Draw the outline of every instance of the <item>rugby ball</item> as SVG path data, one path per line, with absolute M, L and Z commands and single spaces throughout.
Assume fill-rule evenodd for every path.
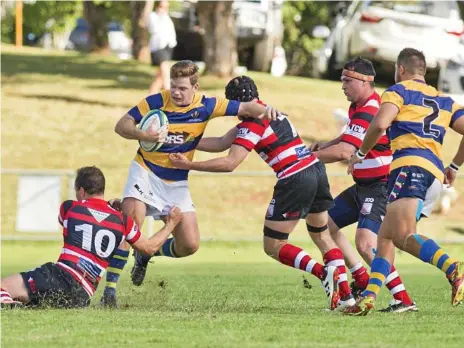
M 168 124 L 168 119 L 166 115 L 163 111 L 155 109 L 156 110 L 151 110 L 144 116 L 139 124 L 139 128 L 144 131 L 148 131 L 148 130 L 152 129 L 156 130 Z M 140 146 L 144 151 L 151 152 L 157 151 L 164 143 L 158 142 L 154 143 L 143 141 L 139 141 Z

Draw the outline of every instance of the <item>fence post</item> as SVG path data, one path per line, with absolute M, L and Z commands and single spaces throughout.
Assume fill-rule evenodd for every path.
M 68 186 L 68 195 L 67 199 L 73 200 L 76 199 L 75 194 L 74 182 L 75 180 L 74 171 L 73 173 L 69 173 L 67 174 Z

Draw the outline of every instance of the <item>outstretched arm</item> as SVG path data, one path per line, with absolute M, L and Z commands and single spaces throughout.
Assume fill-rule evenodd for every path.
M 233 128 L 229 130 L 226 134 L 220 137 L 206 137 L 201 139 L 197 147 L 197 150 L 208 152 L 222 152 L 230 148 L 236 137 L 237 133 L 237 127 L 233 127 Z
M 278 110 L 270 106 L 265 106 L 257 102 L 252 101 L 250 102 L 241 102 L 239 107 L 237 116 L 240 116 L 246 118 L 264 119 L 272 121 L 277 119 L 279 112 Z
M 377 115 L 373 120 L 368 128 L 367 132 L 363 141 L 359 149 L 362 154 L 366 154 L 376 145 L 380 138 L 384 133 L 389 128 L 396 117 L 399 111 L 398 107 L 391 103 L 383 103 L 380 108 Z
M 445 183 L 450 184 L 448 185 L 453 185 L 460 167 L 464 164 L 464 136 L 463 136 L 457 151 L 452 161 L 449 166 L 445 170 Z M 452 128 L 457 132 L 464 135 L 464 115 L 455 120 L 453 123 Z
M 200 171 L 213 172 L 230 172 L 234 171 L 237 166 L 246 158 L 249 153 L 247 149 L 239 145 L 234 145 L 231 146 L 228 156 L 224 157 L 221 157 L 205 161 L 196 162 L 192 162 L 187 159 L 184 155 L 180 154 L 171 154 L 169 158 L 176 168 L 183 169 Z
M 464 135 L 463 138 L 462 138 L 457 152 L 452 161 L 455 167 L 459 168 L 460 167 L 464 164 Z
M 354 154 L 356 150 L 355 146 L 347 142 L 342 141 L 334 145 L 326 147 L 322 149 L 313 153 L 318 157 L 318 159 L 325 163 L 331 163 L 348 160 Z
M 324 143 L 317 143 L 317 142 L 311 145 L 310 150 L 313 151 L 319 151 L 327 148 L 331 146 L 339 144 L 343 135 L 341 135 L 336 138 L 328 142 Z
M 141 252 L 146 255 L 152 255 L 158 251 L 180 221 L 182 217 L 181 209 L 177 207 L 173 207 L 170 211 L 167 218 L 165 225 L 156 233 L 148 239 L 141 235 L 139 239 L 136 242 L 132 243 L 133 248 Z

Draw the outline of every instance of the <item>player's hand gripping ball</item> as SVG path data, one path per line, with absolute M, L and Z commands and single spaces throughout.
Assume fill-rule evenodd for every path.
M 166 115 L 163 111 L 159 110 L 151 110 L 144 116 L 139 124 L 139 128 L 149 134 L 158 139 L 159 140 L 155 142 L 139 141 L 140 146 L 144 151 L 151 152 L 157 151 L 161 147 L 165 141 L 166 137 L 168 133 L 168 119 Z

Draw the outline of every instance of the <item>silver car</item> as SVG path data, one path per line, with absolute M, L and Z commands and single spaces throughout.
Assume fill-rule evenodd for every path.
M 446 93 L 450 93 L 455 95 L 454 98 L 459 104 L 464 105 L 464 38 L 462 38 L 457 52 L 455 56 L 448 60 L 448 61 L 440 70 L 438 81 L 438 88 L 442 91 Z
M 325 48 L 316 52 L 313 62 L 315 66 L 316 74 L 339 77 L 338 71 L 348 59 L 360 55 L 373 61 L 378 69 L 392 73 L 398 53 L 405 47 L 412 47 L 423 51 L 426 57 L 429 70 L 437 72 L 450 58 L 455 56 L 458 49 L 460 37 L 464 32 L 464 25 L 460 15 L 457 1 L 353 1 L 349 6 L 344 14 L 336 20 L 332 32 L 325 27 L 316 27 L 313 32 L 314 37 L 327 38 Z

